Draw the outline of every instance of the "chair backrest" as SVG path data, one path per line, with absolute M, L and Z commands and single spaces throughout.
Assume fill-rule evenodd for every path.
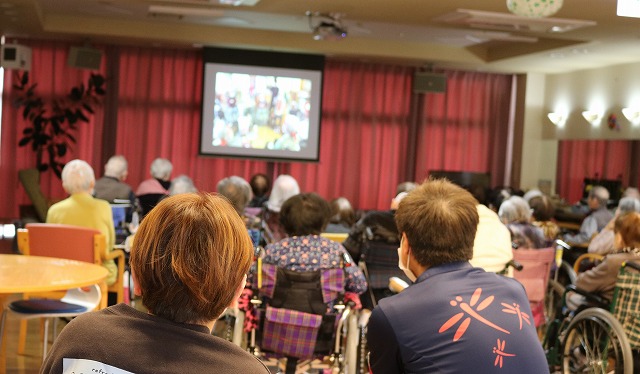
M 324 232 L 320 234 L 321 236 L 326 238 L 335 242 L 342 243 L 347 239 L 348 235 L 348 233 L 332 233 Z
M 28 255 L 54 257 L 101 264 L 101 253 L 104 253 L 106 242 L 106 238 L 99 230 L 77 226 L 58 224 L 51 224 L 31 223 L 26 225 L 26 229 L 20 229 L 18 233 L 18 245 L 23 254 Z
M 361 248 L 361 255 L 360 262 L 366 263 L 366 269 L 367 283 L 371 289 L 384 289 L 388 288 L 390 277 L 398 277 L 406 282 L 410 282 L 406 275 L 398 267 L 398 253 L 397 249 L 400 243 L 390 243 L 385 241 L 373 240 L 365 240 Z
M 528 296 L 530 302 L 542 302 L 544 300 L 553 262 L 555 261 L 555 248 L 545 248 L 543 249 L 519 249 L 513 250 L 513 259 L 518 262 L 523 266 L 522 270 L 513 272 L 514 278 L 523 284 Z

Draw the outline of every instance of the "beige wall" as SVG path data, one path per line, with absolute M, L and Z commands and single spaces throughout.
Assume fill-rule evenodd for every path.
M 544 100 L 545 96 L 545 75 L 541 74 L 528 74 L 527 78 L 523 135 L 524 137 L 523 142 L 520 187 L 525 191 L 529 189 L 538 187 L 540 181 L 547 181 L 551 182 L 550 190 L 553 194 L 555 190 L 555 182 L 557 158 L 557 145 L 558 141 L 555 139 L 544 139 L 543 134 L 543 130 L 545 126 L 550 125 L 547 121 L 541 121 L 546 117 Z
M 620 110 L 624 107 L 633 107 L 640 108 L 640 63 L 613 66 L 606 68 L 585 70 L 564 74 L 547 75 L 545 80 L 544 99 L 544 112 L 542 113 L 543 135 L 545 139 L 640 139 L 640 122 L 634 125 L 625 118 Z M 590 124 L 582 117 L 581 112 L 588 109 L 595 109 L 603 115 L 600 124 L 596 126 Z M 547 112 L 560 112 L 568 115 L 566 123 L 563 127 L 553 125 L 546 117 Z M 611 130 L 607 125 L 607 118 L 612 113 L 616 115 L 620 127 L 620 131 Z
M 521 169 L 520 187 L 524 190 L 537 187 L 541 180 L 551 180 L 551 192 L 555 191 L 558 141 L 566 139 L 640 139 L 640 122 L 633 124 L 622 115 L 621 108 L 626 107 L 640 108 L 640 63 L 613 66 L 608 68 L 584 70 L 563 74 L 528 74 L 525 104 L 523 153 Z M 602 115 L 601 123 L 597 127 L 590 124 L 582 117 L 581 112 L 590 108 L 598 110 Z M 568 117 L 564 126 L 556 126 L 549 121 L 546 114 L 552 111 L 564 113 Z M 607 119 L 611 112 L 615 114 L 620 127 L 619 131 L 609 129 Z

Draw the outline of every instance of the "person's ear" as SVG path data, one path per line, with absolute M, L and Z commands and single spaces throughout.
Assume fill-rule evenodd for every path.
M 137 296 L 142 296 L 142 292 L 138 282 L 137 281 L 136 276 L 132 271 L 131 276 L 132 278 L 134 295 Z
M 236 290 L 233 298 L 228 308 L 233 308 L 237 306 L 237 302 L 241 295 L 246 285 L 247 277 L 247 275 L 244 275 L 243 279 L 240 284 L 239 286 Z
M 411 249 L 405 232 L 403 232 L 401 238 L 400 249 L 401 247 L 401 251 L 406 257 L 409 254 Z

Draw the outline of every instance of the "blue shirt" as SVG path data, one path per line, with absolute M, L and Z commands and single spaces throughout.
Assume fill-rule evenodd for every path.
M 456 262 L 430 268 L 420 275 L 416 282 L 401 293 L 381 300 L 372 313 L 368 327 L 368 341 L 370 349 L 370 364 L 374 374 L 415 373 L 493 373 L 541 374 L 549 372 L 545 356 L 538 338 L 528 300 L 522 285 L 515 280 L 474 268 L 467 262 Z

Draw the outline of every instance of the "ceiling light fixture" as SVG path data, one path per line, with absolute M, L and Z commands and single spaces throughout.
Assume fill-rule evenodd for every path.
M 555 112 L 551 112 L 547 114 L 548 119 L 555 125 L 559 127 L 564 127 L 564 126 L 566 122 L 566 118 L 563 114 Z
M 617 0 L 617 15 L 620 16 L 629 17 L 640 18 L 640 2 L 637 0 Z
M 546 17 L 553 15 L 563 6 L 563 0 L 507 0 L 506 2 L 508 10 L 516 15 L 535 18 Z
M 636 108 L 626 107 L 627 108 L 622 108 L 622 112 L 625 118 L 635 126 L 640 125 L 640 108 Z
M 582 112 L 582 115 L 585 120 L 590 123 L 593 127 L 599 126 L 602 119 L 602 115 L 599 113 L 595 111 L 591 110 L 587 110 Z

